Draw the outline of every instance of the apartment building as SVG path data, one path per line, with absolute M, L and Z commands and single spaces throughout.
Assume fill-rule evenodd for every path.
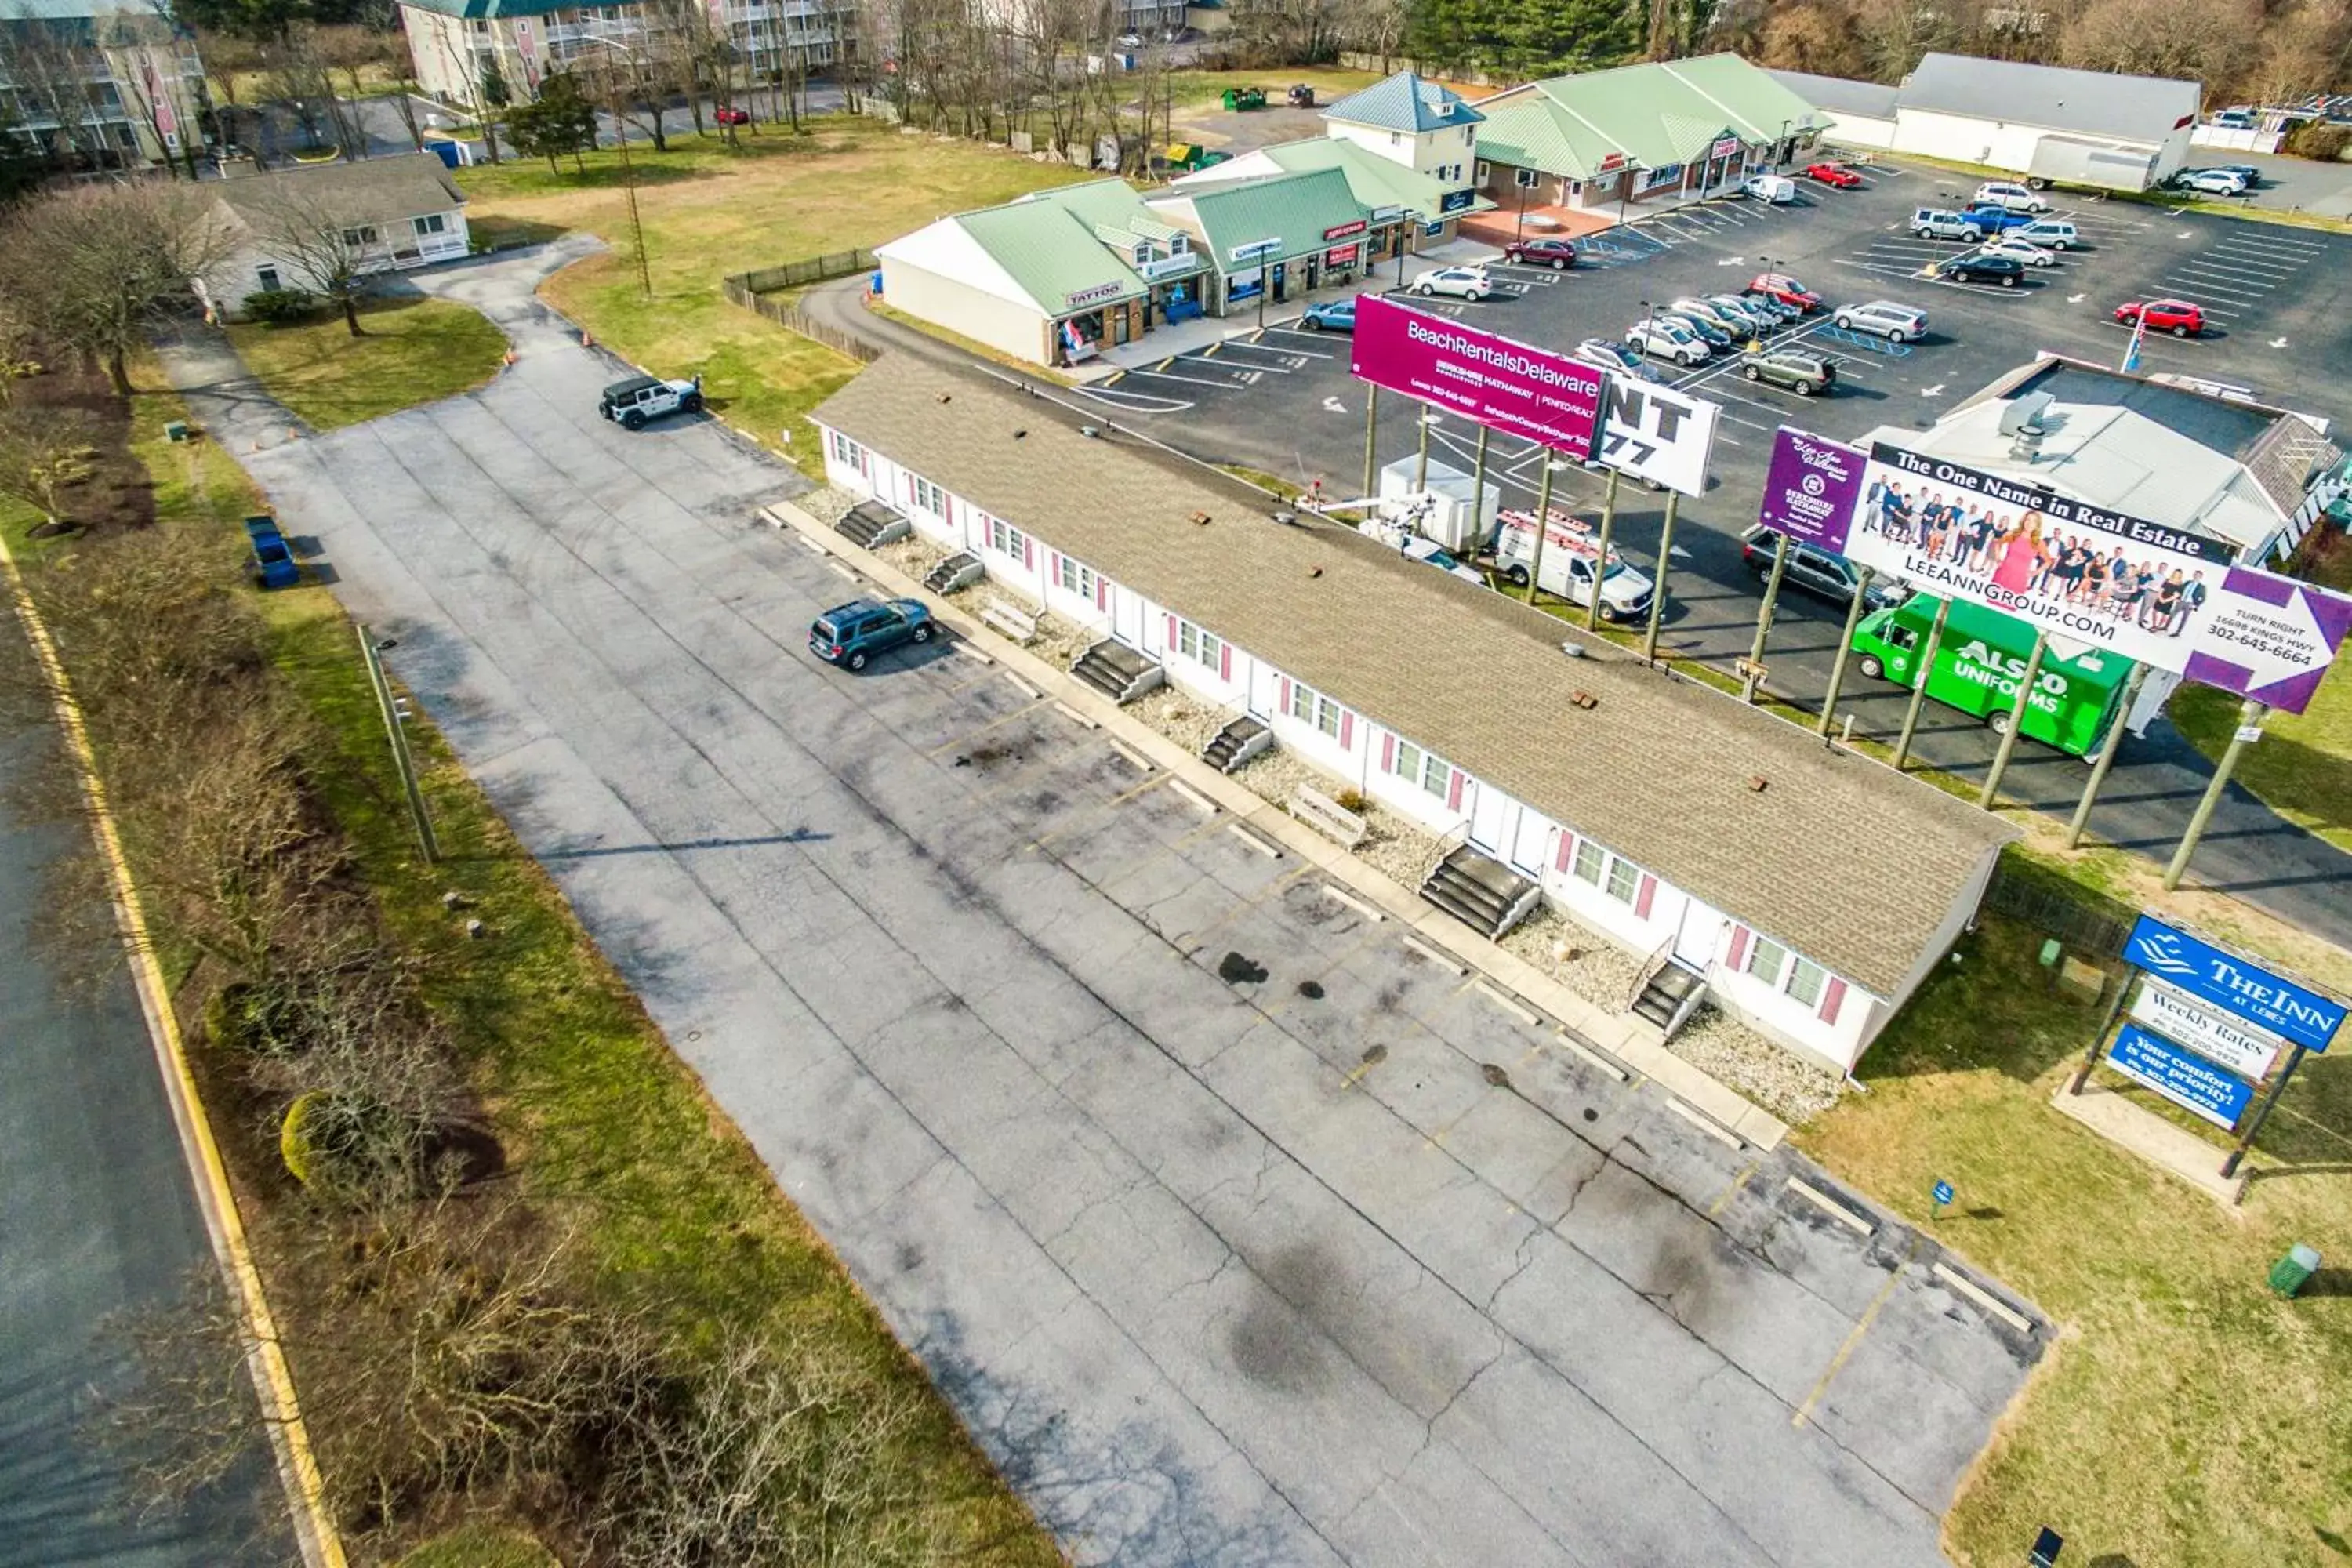
M 200 121 L 209 108 L 203 68 L 191 32 L 177 23 L 163 0 L 0 0 L 0 128 L 68 169 L 137 168 L 184 159 L 204 145 Z
M 530 100 L 548 76 L 616 49 L 625 54 L 662 43 L 677 23 L 656 7 L 635 3 L 584 5 L 552 0 L 402 0 L 401 15 L 418 82 L 427 93 L 450 103 L 469 103 L 492 71 L 516 100 Z M 729 39 L 756 81 L 790 72 L 822 73 L 850 55 L 856 37 L 854 0 L 706 0 L 711 26 Z

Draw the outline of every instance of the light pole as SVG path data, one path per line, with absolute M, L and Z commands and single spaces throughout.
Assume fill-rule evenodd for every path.
M 628 126 L 622 111 L 622 97 L 617 71 L 607 78 L 618 153 L 622 168 L 641 297 L 649 300 L 651 293 L 648 264 L 633 164 L 628 147 Z M 591 45 L 639 58 L 641 52 L 635 47 L 605 37 L 587 40 Z

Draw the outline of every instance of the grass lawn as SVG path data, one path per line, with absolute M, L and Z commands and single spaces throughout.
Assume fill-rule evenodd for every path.
M 447 301 L 412 296 L 372 300 L 362 306 L 362 338 L 352 338 L 339 310 L 291 325 L 239 324 L 226 329 L 246 364 L 268 392 L 317 430 L 329 430 L 443 398 L 482 384 L 496 376 L 507 342 L 495 326 L 471 308 Z
M 2262 1174 L 2233 1214 L 2064 1119 L 2046 1102 L 2099 1022 L 2099 1010 L 2044 990 L 2033 956 L 2041 933 L 1993 915 L 1926 988 L 1861 1065 L 1867 1095 L 1851 1095 L 1796 1136 L 1806 1151 L 2032 1297 L 2064 1328 L 2050 1360 L 1957 1503 L 1947 1526 L 1958 1560 L 1987 1568 L 2020 1562 L 2039 1524 L 2057 1528 L 2081 1562 L 2101 1564 L 2341 1568 L 2352 1556 L 2352 1142 L 2333 1129 L 2352 1128 L 2352 1061 L 2311 1058 L 2248 1164 Z M 2333 1267 L 2318 1293 L 2282 1302 L 2263 1288 L 2266 1267 L 2297 1240 L 2318 1247 Z M 1930 1189 L 1948 1179 L 1958 1195 L 1942 1221 L 1931 1222 Z
M 803 416 L 855 374 L 858 363 L 726 302 L 718 289 L 722 276 L 889 239 L 946 214 L 1002 202 L 1029 191 L 1087 177 L 1086 173 L 967 143 L 905 134 L 868 121 L 835 115 L 806 137 L 764 130 L 731 150 L 718 139 L 677 135 L 667 154 L 633 150 L 653 294 L 640 295 L 616 154 L 590 154 L 584 175 L 521 161 L 463 172 L 472 230 L 486 241 L 585 229 L 612 242 L 614 250 L 568 268 L 543 286 L 544 297 L 609 346 L 658 375 L 702 374 L 709 405 L 739 428 L 818 474 L 822 462 Z
M 2339 658 L 2326 677 L 2305 714 L 2273 713 L 2265 721 L 2263 739 L 2242 753 L 2234 778 L 2280 814 L 2347 851 L 2352 851 L 2352 659 Z M 2240 719 L 2240 699 L 2211 688 L 2184 683 L 2168 707 L 2172 721 L 2200 751 L 2215 759 L 2224 751 Z M 2352 539 L 2334 532 L 2326 547 L 2315 552 L 2308 574 L 2313 581 L 2352 593 Z

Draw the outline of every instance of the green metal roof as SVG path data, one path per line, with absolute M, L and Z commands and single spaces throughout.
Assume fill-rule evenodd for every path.
M 1327 120 L 1412 133 L 1480 122 L 1482 115 L 1457 93 L 1404 68 L 1330 105 L 1322 115 Z
M 963 214 L 951 218 L 1050 317 L 1081 305 L 1090 306 L 1143 295 L 1146 287 L 1134 271 L 1097 237 L 1095 224 L 1055 202 L 1021 202 Z
M 506 18 L 543 16 L 559 11 L 580 9 L 591 10 L 617 9 L 624 0 L 615 0 L 609 5 L 583 5 L 581 0 L 400 0 L 400 4 L 459 18 Z
M 1288 174 L 1336 167 L 1344 175 L 1356 203 L 1369 210 L 1398 205 L 1431 217 L 1440 213 L 1443 197 L 1454 187 L 1407 166 L 1379 156 L 1352 142 L 1327 137 L 1277 144 L 1259 150 L 1265 158 Z M 1490 210 L 1494 204 L 1480 197 L 1460 212 Z
M 1326 247 L 1326 231 L 1365 221 L 1368 210 L 1352 195 L 1347 176 L 1336 167 L 1279 176 L 1202 193 L 1192 200 L 1214 264 L 1223 271 L 1255 263 L 1235 261 L 1233 249 L 1272 237 L 1282 242 L 1276 258 L 1304 256 Z
M 1714 140 L 1727 132 L 1753 144 L 1778 141 L 1785 133 L 1825 126 L 1828 118 L 1769 74 L 1728 53 L 1677 61 L 1645 63 L 1538 81 L 1486 100 L 1479 151 L 1491 159 L 1578 179 L 1590 178 L 1612 152 L 1637 167 L 1657 168 L 1699 161 Z

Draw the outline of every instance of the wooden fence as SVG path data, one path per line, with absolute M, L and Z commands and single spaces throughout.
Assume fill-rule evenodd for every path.
M 820 321 L 792 306 L 768 296 L 777 290 L 868 271 L 877 263 L 874 252 L 861 248 L 786 263 L 782 266 L 723 278 L 722 293 L 731 302 L 847 356 L 867 363 L 880 357 L 881 349 L 863 339 Z

